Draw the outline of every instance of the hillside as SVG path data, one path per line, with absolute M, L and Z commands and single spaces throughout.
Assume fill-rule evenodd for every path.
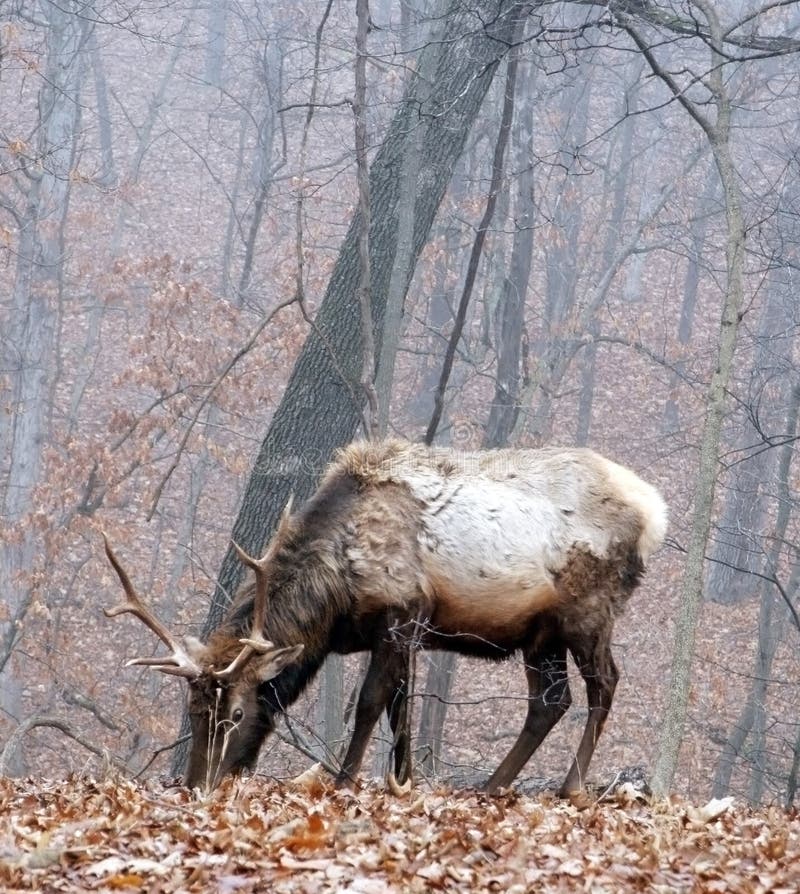
M 547 797 L 512 794 L 493 799 L 472 791 L 416 790 L 400 798 L 371 785 L 356 793 L 335 791 L 317 783 L 308 790 L 277 785 L 258 778 L 231 783 L 206 801 L 193 801 L 186 790 L 154 783 L 144 786 L 111 777 L 102 781 L 74 777 L 66 781 L 0 780 L 0 885 L 6 891 L 91 891 L 348 892 L 367 894 L 398 891 L 543 892 L 569 891 L 614 892 L 633 890 L 668 892 L 796 892 L 800 883 L 800 817 L 776 808 L 751 810 L 728 799 L 697 807 L 683 801 L 648 802 L 630 787 L 583 808 Z

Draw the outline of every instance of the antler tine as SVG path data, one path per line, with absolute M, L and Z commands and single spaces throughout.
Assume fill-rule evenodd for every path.
M 214 671 L 215 678 L 224 682 L 231 680 L 247 665 L 253 656 L 268 647 L 273 645 L 265 640 L 257 645 L 261 648 L 255 648 L 253 642 L 242 640 L 243 647 L 230 664 L 222 670 Z
M 269 577 L 268 570 L 289 529 L 293 499 L 291 495 L 283 511 L 276 531 L 267 550 L 260 559 L 255 559 L 244 551 L 237 543 L 233 542 L 233 546 L 242 562 L 253 570 L 255 574 L 256 591 L 255 595 L 251 638 L 258 641 L 263 640 L 263 632 L 266 620 L 269 594 Z
M 106 534 L 102 532 L 107 557 L 114 568 L 121 582 L 128 601 L 110 609 L 102 609 L 107 617 L 112 618 L 124 613 L 129 613 L 133 614 L 154 632 L 168 647 L 175 649 L 177 644 L 165 626 L 147 609 L 136 592 L 128 575 L 111 547 Z
M 256 653 L 264 653 L 274 648 L 273 644 L 264 638 L 264 634 L 269 598 L 269 568 L 289 528 L 293 499 L 291 495 L 282 513 L 276 532 L 263 556 L 259 559 L 254 558 L 242 549 L 236 542 L 232 541 L 233 546 L 243 564 L 252 569 L 255 575 L 255 590 L 252 625 L 250 637 L 241 639 L 243 647 L 237 656 L 225 669 L 215 672 L 217 679 L 228 680 L 243 669 Z
M 285 534 L 285 533 L 288 528 L 293 506 L 294 495 L 291 493 L 282 512 L 279 522 L 277 532 L 275 539 L 279 540 L 281 535 Z
M 201 671 L 178 641 L 158 618 L 147 608 L 138 595 L 129 577 L 112 548 L 105 532 L 101 532 L 107 557 L 118 576 L 128 600 L 110 609 L 102 609 L 106 617 L 113 618 L 125 613 L 132 614 L 153 631 L 172 652 L 171 656 L 164 658 L 139 658 L 128 661 L 127 666 L 138 665 L 149 666 L 160 671 L 174 675 L 192 677 L 200 675 Z
M 256 559 L 244 551 L 236 542 L 232 541 L 233 546 L 242 562 L 254 571 L 255 577 L 255 591 L 251 634 L 253 638 L 263 637 L 263 632 L 267 609 L 269 584 L 268 567 L 272 558 L 271 549 L 260 559 Z

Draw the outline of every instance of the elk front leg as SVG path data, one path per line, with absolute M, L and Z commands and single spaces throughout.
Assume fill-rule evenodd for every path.
M 393 737 L 392 745 L 394 762 L 394 774 L 397 781 L 402 784 L 411 777 L 411 759 L 410 736 L 408 725 L 408 675 L 407 673 L 395 691 L 387 706 L 387 713 Z M 408 663 L 406 659 L 406 672 L 408 668 Z
M 510 785 L 549 732 L 567 710 L 571 702 L 566 663 L 566 646 L 560 638 L 553 636 L 544 643 L 524 653 L 526 673 L 529 691 L 528 709 L 523 728 L 516 742 L 486 785 L 486 791 L 492 794 Z
M 360 691 L 356 708 L 354 730 L 341 768 L 336 778 L 336 785 L 346 785 L 354 782 L 361 766 L 371 733 L 383 710 L 389 711 L 390 721 L 392 715 L 390 709 L 394 701 L 393 697 L 403 681 L 403 657 L 396 648 L 382 641 L 377 649 L 373 650 L 366 676 Z

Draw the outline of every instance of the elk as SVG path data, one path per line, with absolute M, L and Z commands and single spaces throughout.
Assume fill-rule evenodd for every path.
M 336 779 L 337 784 L 354 784 L 374 725 L 385 710 L 394 736 L 394 774 L 401 784 L 409 778 L 411 766 L 406 704 L 412 648 L 436 648 L 496 660 L 522 652 L 529 693 L 527 713 L 519 738 L 485 786 L 490 794 L 509 786 L 571 702 L 566 659 L 570 652 L 584 681 L 590 706 L 582 738 L 560 792 L 564 797 L 582 791 L 591 758 L 611 706 L 618 675 L 611 651 L 612 625 L 642 577 L 645 563 L 665 537 L 668 511 L 659 493 L 629 470 L 588 449 L 511 449 L 465 452 L 389 440 L 349 445 L 329 466 L 313 496 L 294 514 L 288 505 L 262 559 L 237 551 L 254 576 L 237 593 L 224 620 L 204 644 L 193 638 L 176 639 L 145 606 L 106 539 L 106 552 L 128 599 L 105 613 L 110 617 L 130 612 L 148 626 L 171 651 L 168 657 L 135 658 L 128 663 L 187 678 L 193 742 L 184 783 L 210 790 L 226 775 L 252 767 L 278 716 L 298 698 L 329 653 L 371 652 L 369 666 L 357 700 L 353 733 Z

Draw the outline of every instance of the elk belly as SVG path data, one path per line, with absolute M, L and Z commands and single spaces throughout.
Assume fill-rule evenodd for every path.
M 420 539 L 422 566 L 433 604 L 432 624 L 441 633 L 450 636 L 478 637 L 488 642 L 507 645 L 523 637 L 537 616 L 555 607 L 558 600 L 551 569 L 560 565 L 559 559 L 567 534 L 563 517 L 550 501 L 536 498 L 505 482 L 485 481 L 474 484 L 462 480 L 449 495 L 441 494 L 434 505 L 429 505 Z

